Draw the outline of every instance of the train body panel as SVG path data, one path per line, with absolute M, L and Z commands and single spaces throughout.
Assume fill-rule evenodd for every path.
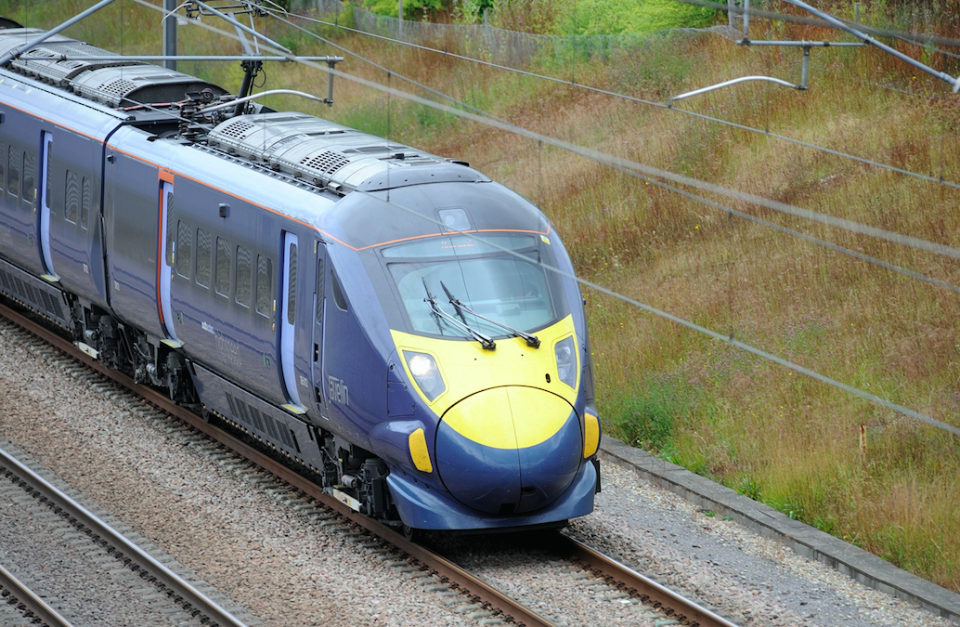
M 103 254 L 99 207 L 103 139 L 121 123 L 118 115 L 76 101 L 68 111 L 61 95 L 33 81 L 19 77 L 8 77 L 0 83 L 0 97 L 3 119 L 0 129 L 0 245 L 4 257 L 21 268 L 53 282 L 59 280 L 69 283 L 73 293 L 101 306 L 106 306 L 106 293 L 103 278 Z
M 548 220 L 532 203 L 462 163 L 448 160 L 304 114 L 271 111 L 253 103 L 245 115 L 234 116 L 229 108 L 205 118 L 204 107 L 219 102 L 223 89 L 130 60 L 62 66 L 62 55 L 95 50 L 66 38 L 56 38 L 48 51 L 26 54 L 0 73 L 0 196 L 0 289 L 70 332 L 85 351 L 256 438 L 320 476 L 324 487 L 352 507 L 388 522 L 426 529 L 496 529 L 561 523 L 590 512 L 599 482 L 599 432 L 585 317 L 570 258 Z M 169 100 L 188 87 L 192 92 L 175 105 Z M 123 81 L 126 66 L 135 66 L 135 79 Z M 0 50 L 11 42 L 0 29 Z M 99 85 L 100 75 L 118 82 Z M 133 96 L 155 104 L 143 108 Z

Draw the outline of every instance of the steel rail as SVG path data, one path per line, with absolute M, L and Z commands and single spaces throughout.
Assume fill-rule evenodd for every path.
M 562 533 L 557 533 L 561 550 L 569 558 L 581 563 L 586 569 L 605 579 L 644 602 L 650 604 L 677 620 L 693 627 L 737 627 L 733 623 L 647 577 L 615 561 L 583 543 Z
M 41 477 L 0 447 L 0 466 L 16 475 L 26 484 L 65 511 L 73 518 L 115 547 L 134 564 L 152 576 L 191 606 L 209 619 L 210 624 L 217 624 L 221 627 L 247 627 L 245 624 L 193 586 L 73 499 Z M 48 331 L 46 338 L 34 329 L 42 328 L 2 306 L 2 315 L 49 342 L 51 336 L 78 352 L 69 342 Z M 65 350 L 61 343 L 53 343 L 56 348 Z
M 107 369 L 59 335 L 0 304 L 0 314 L 76 359 L 101 373 L 279 478 L 343 517 L 393 546 L 463 591 L 470 598 L 489 605 L 502 613 L 505 620 L 525 627 L 556 627 L 553 623 L 428 548 L 410 541 L 394 529 L 352 510 L 344 504 L 323 492 L 318 485 L 272 457 L 211 424 L 193 412 L 175 404 L 165 395 L 149 387 L 135 383 L 133 379 L 115 370 Z M 559 552 L 642 601 L 693 627 L 736 627 L 736 625 L 690 600 L 562 533 L 557 533 Z
M 0 448 L 0 466 L 16 475 L 25 483 L 65 511 L 73 518 L 115 547 L 134 564 L 155 578 L 196 610 L 209 618 L 209 623 L 217 624 L 221 627 L 246 627 L 245 623 L 239 620 L 218 604 L 172 571 L 76 501 L 41 477 L 6 451 Z
M 6 304 L 0 303 L 0 315 L 42 339 L 61 351 L 99 372 L 247 459 L 359 526 L 418 561 L 439 576 L 452 582 L 469 596 L 502 612 L 505 618 L 518 626 L 531 627 L 556 627 L 553 623 L 500 592 L 455 564 L 424 547 L 407 540 L 403 535 L 388 526 L 355 512 L 331 496 L 324 494 L 318 485 L 266 454 L 211 424 L 189 410 L 175 404 L 165 395 L 151 388 L 134 382 L 132 378 L 118 371 L 103 367 L 100 363 L 79 350 L 68 340 L 11 309 Z
M 11 573 L 0 565 L 0 588 L 8 590 L 13 597 L 28 611 L 48 627 L 74 627 L 71 623 L 58 613 Z

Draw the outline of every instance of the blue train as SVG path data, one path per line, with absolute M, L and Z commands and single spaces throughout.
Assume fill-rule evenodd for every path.
M 278 112 L 252 102 L 228 106 L 236 97 L 201 79 L 117 55 L 56 35 L 0 69 L 0 292 L 71 336 L 83 351 L 254 439 L 318 478 L 326 490 L 359 512 L 410 530 L 489 530 L 560 524 L 591 512 L 600 481 L 597 453 L 600 440 L 583 303 L 577 282 L 543 268 L 544 264 L 573 274 L 572 263 L 548 219 L 531 203 L 459 161 L 446 159 L 302 113 Z M 41 33 L 8 22 L 0 34 L 0 55 Z M 73 60 L 80 56 L 102 56 L 110 60 Z

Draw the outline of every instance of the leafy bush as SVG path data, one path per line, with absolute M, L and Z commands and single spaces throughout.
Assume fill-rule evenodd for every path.
M 418 19 L 429 13 L 450 9 L 452 3 L 451 0 L 403 0 L 404 19 Z M 367 10 L 379 14 L 394 17 L 398 17 L 399 5 L 398 0 L 363 0 L 362 7 Z

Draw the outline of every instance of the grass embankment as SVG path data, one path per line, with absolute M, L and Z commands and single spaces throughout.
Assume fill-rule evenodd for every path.
M 957 294 L 756 225 L 580 158 L 337 80 L 334 109 L 270 102 L 307 110 L 444 155 L 460 157 L 539 203 L 557 225 L 581 275 L 639 300 L 950 423 L 960 426 L 960 349 Z M 960 440 L 601 295 L 587 292 L 599 402 L 607 433 L 671 459 L 953 590 L 960 590 L 960 498 L 953 483 L 960 474 Z M 528 128 L 648 164 L 818 211 L 940 243 L 960 247 L 959 191 L 672 111 L 618 100 L 355 36 L 340 36 L 338 42 L 387 66 Z M 945 86 L 929 82 L 900 63 L 872 49 L 813 50 L 809 92 L 800 93 L 766 85 L 747 84 L 680 103 L 683 107 L 955 182 L 960 181 L 960 108 Z M 687 90 L 754 73 L 798 80 L 801 52 L 791 49 L 746 49 L 716 35 L 655 40 L 604 60 L 579 59 L 535 64 L 541 71 L 659 102 Z M 719 203 L 960 286 L 960 266 L 953 260 L 776 214 L 744 203 L 716 197 Z M 93 21 L 68 32 L 108 48 L 156 52 L 161 47 L 157 15 L 120 2 Z M 325 93 L 325 79 L 301 67 L 269 66 L 267 88 L 293 85 Z M 756 24 L 751 27 L 752 38 L 818 40 L 837 36 L 808 27 Z M 181 53 L 211 52 L 239 48 L 195 28 L 181 28 Z M 57 1 L 32 9 L 33 23 L 50 24 L 87 2 Z M 184 63 L 180 66 L 236 89 L 240 76 L 232 65 L 215 70 Z M 274 24 L 266 29 L 299 52 L 331 53 Z M 350 58 L 342 69 L 385 83 L 384 74 Z M 390 84 L 413 92 L 393 76 Z

